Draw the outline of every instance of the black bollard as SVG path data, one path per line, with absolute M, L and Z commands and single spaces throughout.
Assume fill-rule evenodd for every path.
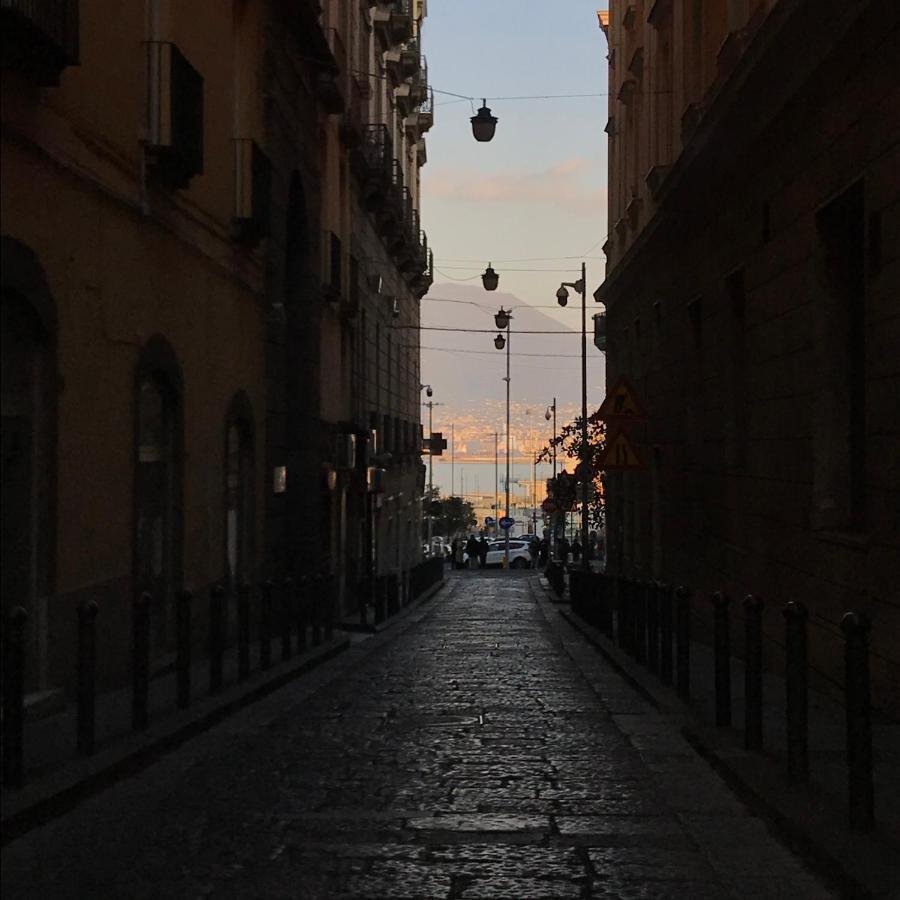
M 310 580 L 308 575 L 301 575 L 298 580 L 298 589 L 295 596 L 295 615 L 297 635 L 297 645 L 298 653 L 304 652 L 307 644 L 307 637 L 306 633 L 307 623 L 307 611 L 309 599 L 310 587 Z
M 281 639 L 281 660 L 286 661 L 290 659 L 292 654 L 292 626 L 294 583 L 292 578 L 288 577 L 283 581 L 279 599 L 279 623 Z
M 179 709 L 185 709 L 190 705 L 191 695 L 192 624 L 192 593 L 188 590 L 184 590 L 177 593 L 175 599 L 176 609 L 176 675 L 177 705 Z
M 670 685 L 673 683 L 673 597 L 671 587 L 665 584 L 660 584 L 659 589 L 660 663 L 660 677 L 663 683 Z
M 133 605 L 133 645 L 132 678 L 133 685 L 132 696 L 132 728 L 137 731 L 146 729 L 149 721 L 149 674 L 150 652 L 150 629 L 152 598 L 149 593 L 144 592 L 137 597 Z
M 210 591 L 209 636 L 210 669 L 209 674 L 209 693 L 214 693 L 222 689 L 223 677 L 223 664 L 225 637 L 225 589 L 220 583 L 212 587 Z
M 868 636 L 871 628 L 870 620 L 863 614 L 848 612 L 842 618 L 841 625 L 845 639 L 845 670 L 848 800 L 849 820 L 851 827 L 860 830 L 870 830 L 874 824 L 873 760 Z
M 659 583 L 652 579 L 647 585 L 646 595 L 647 599 L 647 663 L 649 670 L 655 674 L 659 674 L 659 642 L 660 638 L 659 627 Z
M 690 656 L 691 634 L 691 592 L 686 586 L 679 586 L 676 591 L 676 677 L 677 693 L 682 698 L 687 700 L 690 696 Z
M 334 611 L 336 586 L 334 577 L 331 573 L 323 572 L 323 599 L 324 637 L 326 641 L 332 640 L 334 635 Z
M 86 757 L 94 752 L 95 740 L 96 630 L 96 619 L 99 607 L 95 601 L 90 600 L 78 605 L 78 620 L 77 677 L 77 753 Z
M 648 583 L 638 579 L 635 583 L 635 600 L 636 626 L 634 636 L 634 656 L 637 661 L 643 664 L 647 662 L 647 604 Z
M 25 629 L 29 613 L 20 606 L 12 609 L 5 620 L 3 632 L 3 737 L 2 743 L 3 755 L 3 785 L 10 787 L 22 786 L 24 778 L 24 723 L 25 719 L 24 700 L 25 670 Z
M 731 673 L 729 613 L 730 597 L 722 592 L 715 592 L 712 598 L 714 609 L 714 669 L 716 724 L 719 727 L 730 727 L 732 719 L 731 712 Z
M 361 626 L 367 626 L 368 622 L 368 605 L 371 588 L 371 583 L 368 576 L 364 576 L 357 584 L 357 596 L 359 620 Z
M 260 593 L 260 618 L 259 622 L 260 658 L 260 668 L 265 671 L 271 667 L 271 651 L 273 600 L 273 585 L 271 579 L 262 583 Z
M 238 669 L 238 679 L 243 680 L 249 677 L 250 669 L 250 620 L 251 588 L 250 584 L 244 583 L 238 587 L 237 608 Z
M 760 598 L 749 594 L 744 600 L 745 620 L 745 717 L 744 740 L 745 748 L 749 750 L 762 750 L 762 733 L 762 612 L 764 604 Z
M 626 650 L 628 645 L 627 634 L 628 634 L 627 617 L 628 594 L 627 581 L 623 576 L 615 575 L 616 613 L 616 636 L 617 646 L 621 649 Z
M 807 638 L 806 626 L 808 614 L 804 606 L 798 602 L 791 601 L 785 607 L 783 612 L 786 622 L 786 702 L 788 773 L 790 780 L 797 782 L 808 780 L 809 771 L 808 746 L 808 703 Z
M 321 625 L 323 612 L 322 611 L 323 603 L 322 592 L 324 587 L 321 573 L 312 576 L 312 642 L 313 646 L 317 646 L 321 644 L 322 638 L 322 630 Z

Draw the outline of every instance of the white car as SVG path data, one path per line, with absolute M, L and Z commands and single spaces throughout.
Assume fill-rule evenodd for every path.
M 531 568 L 531 557 L 528 543 L 516 538 L 511 538 L 509 544 L 510 568 L 521 569 Z M 489 541 L 486 559 L 486 566 L 502 566 L 505 554 L 505 540 Z

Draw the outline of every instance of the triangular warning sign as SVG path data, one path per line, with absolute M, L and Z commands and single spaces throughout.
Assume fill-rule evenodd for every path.
M 609 392 L 598 410 L 599 417 L 605 421 L 620 420 L 634 420 L 646 418 L 647 414 L 646 409 L 640 400 L 634 387 L 626 375 L 621 375 Z
M 609 471 L 614 470 L 641 470 L 647 467 L 638 453 L 627 433 L 623 431 L 619 431 L 608 438 L 602 455 L 599 462 L 599 467 L 603 470 Z

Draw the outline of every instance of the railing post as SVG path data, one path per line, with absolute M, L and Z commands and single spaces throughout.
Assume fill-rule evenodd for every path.
M 321 620 L 323 603 L 322 602 L 321 593 L 323 589 L 323 581 L 321 573 L 312 576 L 312 642 L 313 646 L 317 646 L 321 643 L 322 637 Z
M 23 607 L 19 606 L 11 610 L 4 624 L 3 637 L 3 785 L 11 787 L 21 786 L 24 779 L 24 736 L 25 628 L 29 615 Z
M 147 728 L 149 720 L 149 672 L 150 650 L 150 617 L 152 598 L 149 593 L 144 592 L 137 597 L 133 605 L 133 658 L 132 725 L 133 730 L 139 731 Z
M 250 619 L 251 585 L 243 582 L 238 589 L 237 605 L 238 645 L 238 679 L 243 680 L 249 677 L 250 669 Z
M 626 579 L 620 575 L 615 575 L 616 591 L 616 637 L 617 645 L 620 649 L 627 650 L 628 646 L 628 618 L 627 608 L 629 600 L 628 591 L 628 585 Z
M 786 704 L 788 771 L 790 780 L 798 782 L 807 780 L 809 772 L 808 747 L 808 708 L 807 635 L 806 626 L 808 614 L 806 608 L 800 602 L 790 601 L 783 610 L 786 622 Z
M 660 677 L 663 683 L 670 685 L 673 683 L 673 599 L 671 587 L 661 582 L 659 589 L 659 617 L 661 650 L 660 657 Z
M 307 612 L 310 589 L 310 580 L 308 575 L 301 575 L 298 580 L 298 588 L 295 599 L 295 611 L 297 635 L 297 645 L 298 653 L 302 653 L 306 649 L 307 639 L 306 631 L 307 625 Z
M 678 695 L 683 699 L 688 699 L 690 695 L 690 660 L 691 638 L 691 591 L 685 586 L 679 586 L 676 591 L 676 682 Z
M 192 593 L 188 590 L 184 590 L 177 593 L 175 599 L 176 625 L 176 673 L 177 707 L 184 710 L 190 705 L 191 695 L 192 622 Z
M 272 612 L 273 600 L 273 585 L 271 580 L 267 580 L 261 584 L 260 599 L 259 639 L 260 643 L 260 668 L 265 671 L 271 667 Z
M 635 584 L 636 614 L 636 623 L 634 647 L 634 656 L 639 663 L 646 664 L 647 660 L 647 603 L 648 583 L 639 579 Z
M 292 578 L 288 577 L 283 581 L 279 599 L 279 620 L 281 639 L 281 660 L 286 661 L 290 659 L 292 654 L 292 643 L 291 639 L 292 627 L 291 621 L 293 612 L 292 605 L 294 584 Z
M 369 577 L 365 576 L 361 580 L 357 582 L 358 602 L 358 609 L 360 625 L 367 626 L 367 614 L 368 600 L 371 590 L 371 583 Z
M 761 750 L 763 741 L 762 734 L 762 612 L 764 605 L 761 599 L 753 595 L 749 595 L 744 598 L 745 620 L 745 719 L 744 738 L 745 748 L 749 750 Z
M 329 572 L 323 572 L 324 602 L 324 637 L 326 641 L 333 640 L 335 595 L 336 588 L 334 576 Z
M 731 666 L 729 613 L 730 597 L 722 592 L 715 592 L 712 597 L 714 609 L 714 666 L 716 725 L 720 727 L 729 727 L 732 721 L 731 710 Z
M 226 606 L 225 601 L 226 596 L 224 586 L 218 583 L 211 588 L 210 595 L 210 680 L 209 688 L 211 694 L 221 689 L 223 681 L 223 659 L 224 655 Z
M 659 674 L 659 585 L 657 581 L 652 580 L 647 583 L 647 662 L 649 670 L 654 674 Z
M 868 637 L 871 627 L 869 619 L 863 614 L 848 612 L 842 618 L 841 625 L 845 639 L 846 740 L 847 744 L 848 799 L 849 820 L 852 827 L 861 830 L 870 830 L 874 824 L 874 795 L 869 656 Z
M 89 600 L 78 605 L 77 696 L 77 751 L 79 755 L 89 756 L 94 752 L 95 742 L 95 694 L 96 672 L 96 617 L 99 609 L 95 600 Z

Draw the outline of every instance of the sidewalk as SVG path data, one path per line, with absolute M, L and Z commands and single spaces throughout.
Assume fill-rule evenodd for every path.
M 271 647 L 272 665 L 266 671 L 259 668 L 259 643 L 250 645 L 250 676 L 239 682 L 237 647 L 226 650 L 223 663 L 223 688 L 214 694 L 209 693 L 209 659 L 200 659 L 191 665 L 192 700 L 189 708 L 177 710 L 174 658 L 154 662 L 149 691 L 149 727 L 140 733 L 131 730 L 131 687 L 96 696 L 96 750 L 89 758 L 76 756 L 76 710 L 73 703 L 55 714 L 26 721 L 24 738 L 25 784 L 20 788 L 2 788 L 2 845 L 37 825 L 67 811 L 92 794 L 126 776 L 138 772 L 162 756 L 239 709 L 254 702 L 348 649 L 351 643 L 366 639 L 372 635 L 349 635 L 336 626 L 334 638 L 312 647 L 312 628 L 307 629 L 305 651 L 297 653 L 296 632 L 292 634 L 292 657 L 283 661 L 280 635 L 273 636 Z M 443 580 L 381 623 L 378 630 L 390 627 L 433 596 L 444 584 Z
M 558 600 L 540 576 L 533 577 L 534 587 L 555 603 L 559 613 L 587 637 L 598 651 L 663 712 L 681 718 L 682 733 L 749 805 L 765 813 L 792 846 L 845 885 L 847 897 L 900 898 L 900 724 L 873 719 L 875 830 L 867 834 L 852 830 L 847 821 L 844 710 L 839 704 L 811 690 L 809 698 L 809 735 L 810 777 L 808 785 L 792 785 L 787 778 L 784 679 L 771 673 L 764 676 L 763 753 L 744 750 L 744 667 L 740 660 L 731 658 L 732 728 L 716 728 L 712 648 L 694 640 L 691 645 L 691 699 L 687 703 L 606 636 L 574 614 L 567 603 Z

